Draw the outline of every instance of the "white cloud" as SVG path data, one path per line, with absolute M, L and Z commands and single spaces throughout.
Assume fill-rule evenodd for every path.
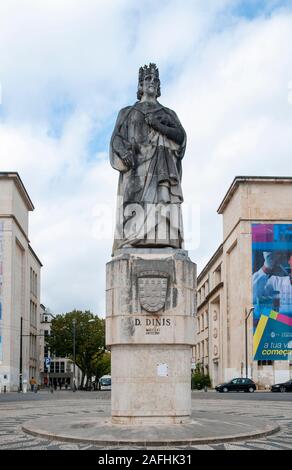
M 35 0 L 12 1 L 0 4 L 0 78 L 3 90 L 3 115 L 0 121 L 0 170 L 18 170 L 36 207 L 31 217 L 30 236 L 32 245 L 44 263 L 42 302 L 55 311 L 67 311 L 73 308 L 90 308 L 97 313 L 104 313 L 105 264 L 110 258 L 112 240 L 99 240 L 95 233 L 99 208 L 96 203 L 109 203 L 112 212 L 115 200 L 118 175 L 107 162 L 107 140 L 113 126 L 113 118 L 120 108 L 135 101 L 138 67 L 148 61 L 156 61 L 160 67 L 162 82 L 161 102 L 177 112 L 188 134 L 188 146 L 183 168 L 183 186 L 186 203 L 200 203 L 201 215 L 200 247 L 190 253 L 201 269 L 221 241 L 221 219 L 215 212 L 235 174 L 291 174 L 292 107 L 287 98 L 292 77 L 292 57 L 290 53 L 292 30 L 292 14 L 288 11 L 275 11 L 271 16 L 262 16 L 251 21 L 232 16 L 231 9 L 224 10 L 225 6 L 234 6 L 234 1 L 218 1 L 172 0 L 137 2 L 133 0 L 95 1 L 64 0 L 35 2 Z M 87 148 L 94 134 L 98 152 L 93 159 Z M 53 110 L 61 104 L 67 109 L 60 114 Z M 55 137 L 50 130 L 62 122 Z

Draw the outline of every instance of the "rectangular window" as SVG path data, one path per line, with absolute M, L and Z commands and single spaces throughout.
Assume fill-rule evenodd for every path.
M 60 372 L 63 373 L 65 372 L 65 363 L 64 362 L 60 362 Z
M 258 360 L 257 363 L 258 361 L 258 366 L 260 366 L 273 365 L 273 361 L 271 360 Z
M 208 327 L 208 311 L 206 311 L 205 314 L 205 329 L 209 328 Z
M 60 372 L 60 364 L 57 360 L 57 362 L 55 362 L 55 372 L 58 373 Z
M 200 305 L 201 301 L 201 293 L 200 289 L 197 293 L 197 304 Z
M 53 373 L 55 372 L 55 363 L 53 362 L 51 362 L 50 367 L 50 372 Z

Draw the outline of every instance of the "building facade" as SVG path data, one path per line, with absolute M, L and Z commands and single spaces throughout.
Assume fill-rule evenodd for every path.
M 28 381 L 33 376 L 39 382 L 39 359 L 40 353 L 38 336 L 40 329 L 40 275 L 42 264 L 30 245 L 28 229 L 29 219 L 29 212 L 34 210 L 33 204 L 18 174 L 13 172 L 0 172 L 0 381 L 1 387 L 7 391 L 15 391 L 22 387 L 23 380 Z
M 72 360 L 68 358 L 54 356 L 46 345 L 46 339 L 51 333 L 51 323 L 54 317 L 54 315 L 41 303 L 40 320 L 40 329 L 41 333 L 40 340 L 40 383 L 42 387 L 52 386 L 57 389 L 66 389 L 68 388 L 73 389 L 74 377 L 74 366 Z M 76 365 L 75 369 L 76 383 L 76 388 L 80 387 L 82 374 L 80 369 Z M 46 358 L 50 358 L 50 365 L 46 365 Z
M 254 360 L 253 295 L 252 228 L 254 224 L 267 224 L 272 227 L 276 224 L 292 224 L 292 178 L 268 177 L 236 177 L 226 194 L 218 210 L 223 217 L 223 242 L 198 276 L 196 344 L 193 353 L 196 365 L 205 372 L 209 372 L 213 386 L 236 377 L 250 377 L 257 383 L 258 387 L 264 389 L 273 383 L 287 380 L 292 377 L 292 364 L 290 359 L 280 360 Z

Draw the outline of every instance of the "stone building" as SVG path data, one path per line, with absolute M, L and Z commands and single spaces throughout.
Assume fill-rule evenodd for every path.
M 57 384 L 58 389 L 61 383 L 62 390 L 66 385 L 73 390 L 73 373 L 74 367 L 71 359 L 64 357 L 55 357 L 49 350 L 45 343 L 46 337 L 50 335 L 51 329 L 51 323 L 54 316 L 43 304 L 41 304 L 40 323 L 41 336 L 40 337 L 40 382 L 41 386 L 45 386 Z M 80 369 L 76 365 L 75 369 L 76 381 L 76 386 L 79 387 L 82 374 Z M 45 360 L 49 357 L 51 361 L 49 367 L 46 365 Z
M 196 328 L 196 344 L 192 351 L 197 366 L 205 372 L 209 372 L 213 386 L 219 383 L 235 377 L 245 377 L 246 373 L 256 382 L 259 388 L 264 388 L 276 382 L 287 380 L 292 377 L 292 364 L 289 360 L 267 360 L 253 361 L 253 313 L 245 320 L 252 308 L 252 224 L 292 224 L 292 177 L 236 177 L 232 183 L 218 209 L 218 213 L 223 215 L 223 241 L 202 271 L 198 277 Z
M 28 228 L 29 222 L 29 212 L 34 210 L 33 204 L 17 172 L 0 172 L 0 384 L 8 391 L 18 390 L 22 385 L 22 381 L 35 377 L 39 382 L 39 358 L 40 354 L 38 337 L 40 329 L 40 275 L 42 264 L 30 245 Z

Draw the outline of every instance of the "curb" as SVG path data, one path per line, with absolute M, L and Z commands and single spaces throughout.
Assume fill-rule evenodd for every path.
M 260 431 L 256 431 L 252 433 L 244 433 L 235 435 L 223 436 L 222 437 L 214 436 L 202 438 L 187 439 L 177 440 L 173 439 L 165 440 L 153 440 L 155 441 L 147 440 L 110 440 L 86 438 L 79 438 L 72 436 L 66 436 L 49 433 L 42 430 L 35 430 L 24 424 L 20 428 L 25 432 L 36 437 L 44 438 L 50 440 L 54 440 L 66 442 L 84 443 L 88 443 L 105 446 L 127 446 L 131 445 L 144 447 L 153 446 L 165 446 L 188 445 L 218 443 L 239 441 L 247 439 L 254 439 L 267 436 L 276 433 L 280 431 L 280 425 L 266 425 L 266 429 Z

